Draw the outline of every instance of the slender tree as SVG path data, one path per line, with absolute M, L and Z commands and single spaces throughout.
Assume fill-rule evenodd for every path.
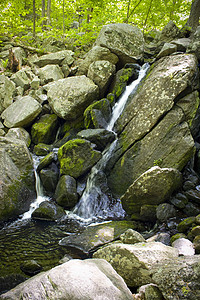
M 189 26 L 190 26 L 194 31 L 199 24 L 200 12 L 200 0 L 193 0 L 191 7 L 189 18 L 186 25 Z
M 51 24 L 51 0 L 48 0 L 47 3 L 47 25 L 50 26 Z
M 35 32 L 36 18 L 36 13 L 35 0 L 33 0 L 33 37 L 35 40 Z
M 45 0 L 42 0 L 42 28 L 44 29 L 46 24 L 45 19 L 46 12 L 45 11 Z

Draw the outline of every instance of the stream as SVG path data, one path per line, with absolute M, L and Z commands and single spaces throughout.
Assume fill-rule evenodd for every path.
M 83 258 L 80 253 L 70 250 L 65 247 L 59 245 L 59 241 L 64 237 L 74 234 L 79 234 L 85 229 L 87 225 L 96 222 L 101 222 L 105 220 L 119 220 L 124 218 L 125 214 L 120 203 L 119 199 L 113 199 L 109 193 L 104 193 L 105 184 L 98 184 L 104 181 L 104 170 L 109 159 L 111 157 L 117 141 L 117 136 L 116 139 L 109 147 L 104 150 L 102 158 L 92 169 L 88 179 L 85 191 L 79 202 L 72 212 L 66 212 L 68 217 L 63 221 L 57 222 L 36 221 L 31 219 L 31 214 L 35 208 L 37 208 L 41 202 L 50 199 L 44 196 L 39 177 L 36 171 L 37 166 L 39 162 L 38 158 L 34 158 L 37 198 L 31 205 L 29 211 L 23 214 L 18 220 L 8 224 L 0 230 L 0 293 L 10 289 L 29 277 L 22 272 L 21 267 L 22 263 L 27 260 L 36 260 L 42 266 L 42 270 L 45 271 L 57 265 L 60 259 L 67 255 L 73 258 Z M 115 123 L 122 112 L 130 94 L 134 93 L 142 80 L 148 71 L 149 65 L 146 64 L 141 67 L 138 79 L 132 82 L 126 89 L 114 107 L 112 117 L 107 127 L 108 130 L 112 131 Z

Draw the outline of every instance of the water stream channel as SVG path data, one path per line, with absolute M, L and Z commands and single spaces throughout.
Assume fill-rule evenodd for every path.
M 56 266 L 61 258 L 67 254 L 75 258 L 79 258 L 81 254 L 73 252 L 59 245 L 59 241 L 64 237 L 82 232 L 89 223 L 96 222 L 101 222 L 105 220 L 124 219 L 124 212 L 118 199 L 112 200 L 112 196 L 104 193 L 101 186 L 95 176 L 103 172 L 116 144 L 117 138 L 109 147 L 105 149 L 101 160 L 93 167 L 88 179 L 85 191 L 78 204 L 72 212 L 66 212 L 68 216 L 64 222 L 53 222 L 35 221 L 31 219 L 31 214 L 35 208 L 37 208 L 41 202 L 50 198 L 43 196 L 42 188 L 38 175 L 35 170 L 37 198 L 31 206 L 28 212 L 22 215 L 18 220 L 6 225 L 0 231 L 0 293 L 8 290 L 20 282 L 28 278 L 22 271 L 20 267 L 23 262 L 27 260 L 36 260 L 42 267 L 44 271 Z M 129 95 L 134 93 L 147 72 L 150 65 L 146 64 L 140 68 L 138 79 L 134 81 L 130 84 L 114 107 L 112 117 L 107 127 L 108 130 L 112 131 L 115 123 L 127 102 Z M 35 169 L 39 162 L 38 157 L 35 161 Z

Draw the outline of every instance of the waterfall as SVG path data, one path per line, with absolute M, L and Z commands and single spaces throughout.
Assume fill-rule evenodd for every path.
M 37 196 L 35 200 L 30 206 L 29 211 L 25 212 L 21 217 L 21 220 L 23 220 L 31 218 L 31 215 L 34 210 L 39 207 L 40 203 L 47 200 L 48 202 L 49 198 L 50 197 L 44 196 L 43 191 L 43 189 L 40 178 L 36 170 L 37 170 L 37 165 L 38 167 L 41 158 L 38 157 L 33 155 L 34 169 L 35 178 L 35 182 L 36 196 Z
M 104 172 L 106 165 L 113 153 L 117 143 L 117 138 L 103 153 L 102 157 L 98 163 L 93 167 L 89 176 L 87 182 L 86 188 L 79 202 L 74 209 L 73 213 L 85 219 L 91 220 L 95 219 L 104 218 L 122 218 L 125 214 L 120 202 L 118 198 L 114 200 L 112 196 L 108 190 L 106 179 Z M 106 129 L 112 131 L 115 123 L 121 114 L 123 110 L 130 95 L 136 92 L 137 88 L 142 80 L 145 76 L 149 68 L 149 64 L 145 64 L 140 68 L 138 79 L 134 81 L 128 86 L 127 86 L 125 91 L 120 98 L 113 108 L 112 116 L 110 121 Z

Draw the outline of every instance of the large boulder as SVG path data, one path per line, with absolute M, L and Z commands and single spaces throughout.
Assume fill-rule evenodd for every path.
M 91 63 L 98 61 L 105 60 L 109 62 L 114 65 L 118 62 L 118 57 L 108 49 L 103 47 L 98 46 L 94 46 L 85 56 L 83 60 L 78 61 L 75 63 L 79 66 L 78 67 L 77 75 L 87 75 L 88 69 Z
M 40 67 L 43 67 L 47 65 L 54 65 L 58 64 L 59 65 L 63 63 L 70 65 L 72 64 L 74 60 L 73 55 L 74 53 L 70 50 L 62 50 L 64 51 L 55 52 L 57 53 L 52 53 L 41 56 L 40 57 L 33 60 L 33 61 L 31 62 Z
M 133 299 L 132 295 L 123 280 L 111 266 L 110 264 L 103 260 L 97 259 L 90 259 L 86 260 L 71 260 L 48 271 L 36 275 L 5 294 L 1 295 L 1 299 L 8 299 L 12 300 L 17 299 L 32 299 L 36 300 L 43 299 L 43 300 L 68 299 L 78 300 L 83 299 L 92 300 L 96 299 L 101 300 L 129 300 Z
M 4 125 L 9 128 L 16 127 L 25 127 L 29 126 L 40 113 L 42 110 L 42 106 L 33 98 L 29 96 L 25 96 L 23 97 L 22 97 L 18 100 L 10 105 L 9 107 L 5 109 L 1 115 L 1 116 L 4 120 Z
M 0 200 L 0 221 L 4 221 L 10 218 L 14 218 L 25 212 L 29 207 L 32 200 L 35 195 L 34 190 L 34 183 L 33 164 L 31 156 L 27 147 L 24 141 L 16 138 L 0 137 Z
M 64 175 L 60 177 L 60 178 L 55 191 L 55 198 L 57 203 L 61 206 L 68 209 L 73 208 L 76 204 L 78 200 L 78 196 L 76 186 L 76 180 L 72 177 L 68 175 Z
M 93 101 L 98 99 L 99 93 L 98 86 L 94 84 L 92 80 L 83 75 L 84 76 L 76 76 L 68 78 L 58 80 L 45 86 L 47 93 L 49 104 L 55 113 L 61 118 L 68 120 L 74 120 L 81 116 L 84 111 L 88 105 L 90 105 Z
M 181 187 L 182 179 L 182 174 L 178 170 L 170 168 L 162 168 L 155 166 L 150 169 L 144 173 L 138 178 L 134 181 L 132 185 L 128 188 L 125 194 L 121 197 L 122 205 L 125 210 L 129 215 L 136 212 L 140 212 L 141 207 L 144 205 L 157 205 L 163 202 L 169 198 L 174 191 Z
M 107 61 L 103 60 L 101 61 L 96 61 L 91 64 L 90 65 L 88 71 L 87 77 L 91 79 L 99 88 L 99 94 L 100 98 L 103 98 L 110 84 L 116 69 L 114 65 Z
M 108 48 L 112 53 L 116 54 L 119 58 L 121 65 L 123 65 L 128 62 L 136 62 L 143 57 L 144 45 L 144 40 L 142 32 L 139 28 L 128 24 L 111 24 L 107 25 L 104 25 L 101 30 L 95 42 L 95 46 L 100 46 Z
M 5 109 L 10 105 L 11 105 L 13 101 L 13 97 L 15 89 L 15 84 L 9 78 L 4 75 L 0 75 L 0 113 L 2 113 L 4 109 Z
M 174 56 L 170 56 L 160 59 L 152 68 L 138 93 L 131 98 L 117 122 L 116 129 L 120 134 L 119 139 L 119 150 L 116 154 L 119 158 L 112 169 L 109 179 L 109 185 L 115 194 L 122 195 L 131 183 L 144 172 L 157 163 L 162 167 L 172 167 L 181 170 L 192 156 L 194 152 L 194 142 L 189 127 L 192 121 L 186 118 L 187 112 L 176 107 L 175 102 L 177 98 L 182 96 L 189 91 L 197 89 L 198 84 L 197 69 L 197 61 L 194 55 L 188 54 L 182 54 Z M 197 111 L 198 101 L 192 101 L 193 107 L 191 111 L 193 115 L 192 119 L 194 119 Z
M 41 80 L 41 83 L 42 85 L 47 83 L 50 82 L 65 78 L 64 77 L 64 75 L 59 65 L 47 65 L 39 69 L 38 74 Z
M 110 263 L 120 276 L 125 280 L 126 284 L 130 287 L 138 287 L 144 284 L 153 282 L 150 272 L 152 267 L 158 262 L 168 259 L 176 260 L 178 257 L 178 250 L 174 248 L 165 245 L 159 242 L 150 242 L 146 243 L 142 242 L 141 243 L 131 244 L 124 244 L 114 243 L 104 247 L 95 252 L 93 256 L 95 258 L 100 258 L 104 259 Z
M 60 171 L 61 175 L 69 175 L 75 178 L 77 178 L 84 174 L 91 169 L 91 168 L 102 156 L 101 152 L 97 151 L 92 148 L 92 144 L 89 141 L 81 139 L 75 139 L 69 141 L 59 148 L 58 153 L 58 157 L 60 164 Z

